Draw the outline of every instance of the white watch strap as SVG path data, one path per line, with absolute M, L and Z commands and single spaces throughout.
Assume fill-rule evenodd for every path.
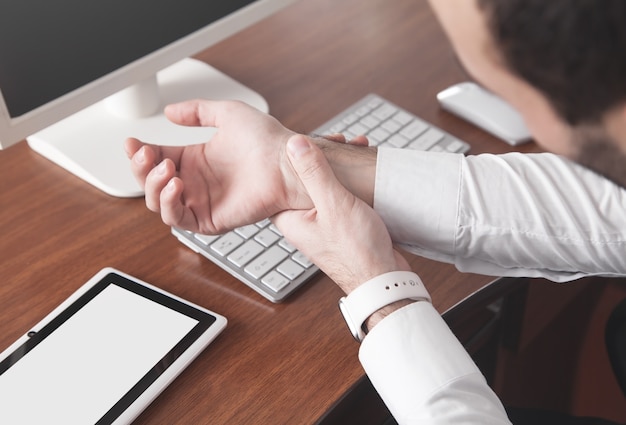
M 380 275 L 362 284 L 339 301 L 340 309 L 353 335 L 358 341 L 362 341 L 365 335 L 363 331 L 363 324 L 373 313 L 386 306 L 400 300 L 409 299 L 431 301 L 431 298 L 418 275 L 413 272 L 401 271 L 396 271 Z

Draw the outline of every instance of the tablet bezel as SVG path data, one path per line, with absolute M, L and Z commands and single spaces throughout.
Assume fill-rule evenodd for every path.
M 118 286 L 198 321 L 199 322 L 125 394 L 100 419 L 96 424 L 114 424 L 129 423 L 156 398 L 161 391 L 225 328 L 227 321 L 224 317 L 187 301 L 113 268 L 104 268 L 93 277 L 56 309 L 0 355 L 0 376 L 43 341 L 83 307 L 110 285 Z

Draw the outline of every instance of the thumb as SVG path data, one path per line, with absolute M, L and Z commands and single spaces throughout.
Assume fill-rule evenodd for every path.
M 219 120 L 218 116 L 221 111 L 220 109 L 225 107 L 223 103 L 204 100 L 195 99 L 167 105 L 164 110 L 165 116 L 172 122 L 179 125 L 190 126 L 219 127 L 216 122 Z
M 322 151 L 314 144 L 309 141 L 307 137 L 298 134 L 291 136 L 287 143 L 287 150 L 291 164 L 309 195 L 313 203 L 318 210 L 324 209 L 326 203 L 337 194 L 337 190 L 341 194 L 345 189 L 340 185 L 335 176 L 332 169 Z

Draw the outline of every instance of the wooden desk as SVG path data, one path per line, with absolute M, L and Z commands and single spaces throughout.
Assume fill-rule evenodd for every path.
M 321 276 L 280 305 L 271 304 L 208 261 L 181 245 L 157 216 L 146 210 L 142 199 L 118 199 L 107 196 L 47 161 L 22 143 L 0 153 L 0 324 L 0 351 L 6 348 L 103 266 L 113 266 L 228 317 L 229 327 L 140 417 L 136 423 L 165 424 L 312 424 L 364 374 L 357 359 L 358 345 L 352 340 L 335 303 L 342 294 L 328 278 Z M 424 0 L 304 0 L 198 56 L 258 91 L 269 101 L 272 114 L 294 130 L 307 132 L 372 90 L 472 143 L 472 153 L 509 151 L 509 147 L 439 109 L 434 95 L 446 86 L 464 79 L 448 43 Z M 437 308 L 442 312 L 490 282 L 490 277 L 459 274 L 453 267 L 411 257 L 412 264 L 430 290 Z M 537 149 L 531 144 L 523 149 Z

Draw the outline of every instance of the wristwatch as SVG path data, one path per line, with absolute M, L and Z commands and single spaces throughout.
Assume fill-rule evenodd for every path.
M 384 307 L 397 301 L 408 299 L 424 301 L 431 301 L 430 296 L 418 275 L 413 272 L 401 271 L 396 271 L 383 274 L 367 281 L 339 300 L 339 308 L 353 336 L 359 343 L 365 338 L 364 323 L 373 313 Z

